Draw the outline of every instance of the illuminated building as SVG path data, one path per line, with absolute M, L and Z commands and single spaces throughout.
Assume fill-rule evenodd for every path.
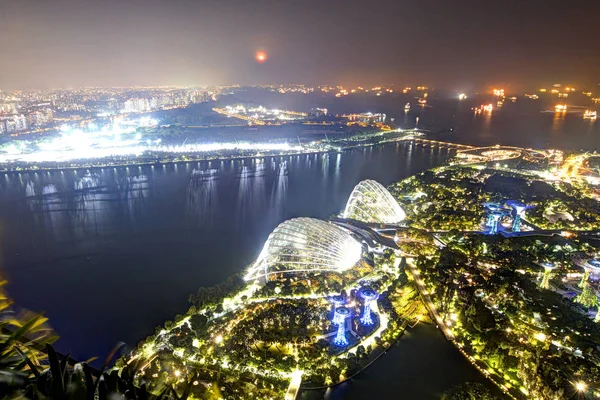
M 14 115 L 5 116 L 0 119 L 0 132 L 5 133 L 9 133 L 21 131 L 28 129 L 27 118 L 22 114 L 12 114 Z
M 364 180 L 357 184 L 350 195 L 343 213 L 343 217 L 371 223 L 384 223 L 393 224 L 398 223 L 405 219 L 406 215 L 404 211 L 387 189 L 377 182 L 373 180 Z
M 363 298 L 363 310 L 362 315 L 360 319 L 361 324 L 366 326 L 370 326 L 374 324 L 371 314 L 372 314 L 371 308 L 370 306 L 372 302 L 378 298 L 378 294 L 373 290 L 369 288 L 364 288 L 359 291 L 359 296 Z
M 334 344 L 341 346 L 345 346 L 349 343 L 345 335 L 345 323 L 346 319 L 350 316 L 350 310 L 344 306 L 336 308 L 332 322 L 337 326 L 337 330 L 335 338 L 333 340 Z
M 269 236 L 257 260 L 248 270 L 245 279 L 250 280 L 262 277 L 268 278 L 270 274 L 327 271 L 340 272 L 349 269 L 359 261 L 362 251 L 362 245 L 352 237 L 349 232 L 338 226 L 328 222 L 312 218 L 295 218 L 286 221 L 277 226 Z

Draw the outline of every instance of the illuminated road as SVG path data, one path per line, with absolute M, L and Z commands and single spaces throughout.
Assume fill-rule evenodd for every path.
M 292 374 L 290 384 L 288 388 L 284 397 L 284 400 L 295 400 L 299 391 L 302 380 L 303 371 L 298 370 L 296 369 Z
M 456 340 L 453 334 L 448 328 L 441 317 L 438 313 L 426 289 L 422 280 L 419 276 L 419 272 L 416 270 L 412 264 L 412 259 L 411 261 L 407 261 L 406 267 L 407 266 L 414 280 L 425 305 L 436 322 L 436 323 L 448 340 L 452 341 Z

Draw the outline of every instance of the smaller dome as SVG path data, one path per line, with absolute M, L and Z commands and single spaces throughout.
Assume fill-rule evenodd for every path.
M 357 184 L 350 195 L 343 214 L 344 218 L 349 218 L 364 222 L 373 223 L 383 223 L 394 224 L 400 222 L 406 218 L 405 212 L 387 189 L 377 182 L 373 180 L 364 180 Z

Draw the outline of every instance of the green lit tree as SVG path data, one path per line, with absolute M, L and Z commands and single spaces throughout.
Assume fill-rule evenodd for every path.
M 582 293 L 576 297 L 576 301 L 581 304 L 588 308 L 594 307 L 598 306 L 598 300 L 595 292 L 591 286 L 586 283 L 583 287 Z

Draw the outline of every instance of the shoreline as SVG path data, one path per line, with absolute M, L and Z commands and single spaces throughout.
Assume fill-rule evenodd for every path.
M 338 149 L 293 152 L 289 153 L 252 155 L 244 156 L 217 157 L 213 158 L 196 158 L 188 160 L 177 160 L 145 162 L 141 161 L 133 161 L 130 163 L 119 163 L 100 165 L 86 165 L 84 164 L 76 166 L 30 168 L 20 169 L 0 169 L 0 174 L 22 173 L 41 172 L 53 172 L 67 170 L 90 169 L 117 168 L 143 166 L 148 166 L 178 164 L 200 162 L 225 161 L 232 161 L 246 159 L 254 159 L 272 157 L 276 157 L 295 156 L 317 154 L 336 153 L 340 153 L 345 151 L 363 147 L 371 147 L 388 144 L 396 142 L 410 141 L 415 139 L 411 138 L 399 138 L 392 140 L 386 140 L 375 143 L 353 145 Z

